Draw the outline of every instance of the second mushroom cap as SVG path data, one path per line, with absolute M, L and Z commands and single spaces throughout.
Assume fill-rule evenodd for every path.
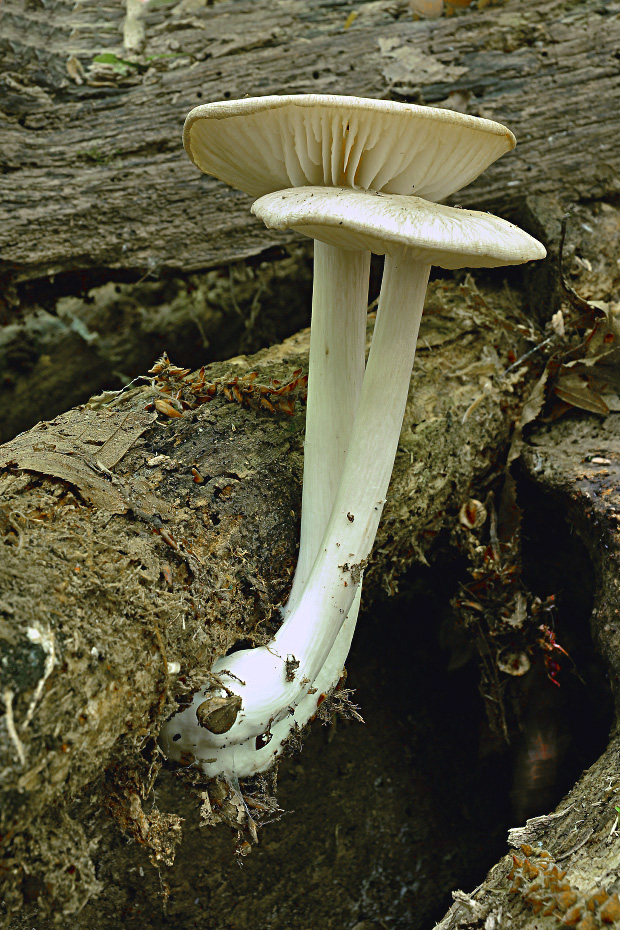
M 280 191 L 263 196 L 253 204 L 252 211 L 270 228 L 282 229 L 291 228 L 313 238 L 344 249 L 366 249 L 378 254 L 388 254 L 405 247 L 412 259 L 448 269 L 467 267 L 493 267 L 520 263 L 545 257 L 546 251 L 540 242 L 513 224 L 491 214 L 436 204 L 417 197 L 392 194 L 381 194 L 347 188 L 307 187 Z

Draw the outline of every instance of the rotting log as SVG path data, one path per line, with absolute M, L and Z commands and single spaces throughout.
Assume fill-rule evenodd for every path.
M 121 387 L 149 368 L 164 348 L 172 358 L 183 358 L 185 364 L 197 368 L 208 361 L 257 352 L 263 345 L 276 343 L 308 324 L 311 300 L 311 244 L 298 244 L 288 257 L 273 261 L 241 263 L 197 274 L 124 283 L 111 280 L 89 289 L 88 293 L 61 297 L 49 286 L 42 302 L 29 305 L 22 318 L 0 329 L 0 379 L 3 401 L 0 407 L 0 442 L 4 442 L 43 419 L 51 419 L 59 412 L 86 401 L 92 394 Z
M 204 8 L 190 3 L 146 17 L 144 44 L 120 43 L 125 8 L 113 3 L 1 5 L 3 201 L 1 255 L 6 319 L 25 297 L 50 300 L 76 289 L 76 275 L 85 288 L 113 274 L 179 273 L 258 253 L 273 239 L 249 222 L 246 199 L 197 174 L 184 159 L 178 140 L 183 115 L 193 104 L 227 96 L 286 91 L 344 92 L 451 105 L 507 122 L 517 135 L 520 147 L 457 199 L 463 204 L 526 217 L 529 230 L 554 244 L 563 207 L 577 199 L 577 216 L 596 233 L 578 234 L 585 275 L 599 300 L 617 292 L 615 256 L 602 287 L 598 246 L 613 252 L 618 186 L 618 83 L 619 16 L 611 3 L 519 0 L 435 22 L 413 22 L 406 3 L 313 3 L 298 3 L 224 2 Z M 156 730 L 171 680 L 167 663 L 184 660 L 184 688 L 200 678 L 200 668 L 237 638 L 268 630 L 273 608 L 285 596 L 295 556 L 303 413 L 290 418 L 245 410 L 223 396 L 183 417 L 147 422 L 147 391 L 128 395 L 125 403 L 71 413 L 12 444 L 3 477 L 2 647 L 9 659 L 2 668 L 2 815 L 6 821 L 5 900 L 9 909 L 23 898 L 70 913 L 98 891 L 90 846 L 104 833 L 99 821 L 77 822 L 66 802 L 88 789 L 96 807 L 104 795 L 103 776 L 134 769 L 148 783 L 140 750 Z M 475 338 L 497 343 L 498 321 L 482 331 L 474 318 L 463 328 L 449 329 L 429 357 L 422 342 L 398 463 L 366 591 L 395 584 L 401 570 L 425 553 L 475 484 L 501 460 L 524 384 L 504 395 L 483 385 L 496 360 L 477 368 Z M 534 825 L 515 842 L 539 840 L 551 850 L 581 896 L 601 884 L 611 890 L 618 864 L 613 815 L 618 745 L 614 742 L 579 783 L 567 802 L 587 815 Z M 478 895 L 461 896 L 446 924 L 502 926 L 505 914 L 525 928 L 539 919 L 522 895 L 508 895 L 508 864 L 502 861 Z M 581 521 L 595 561 L 616 551 L 611 509 L 604 515 L 580 489 L 566 439 L 564 477 L 550 467 L 536 478 L 564 503 L 577 524 Z M 209 377 L 226 379 L 260 367 L 266 378 L 287 378 L 304 361 L 304 339 L 254 358 L 211 368 Z M 599 647 L 616 673 L 613 572 L 600 571 L 595 629 Z M 162 862 L 171 853 L 176 824 L 137 809 L 133 829 Z M 545 320 L 558 297 L 539 271 L 529 274 L 530 310 Z M 615 467 L 615 414 L 596 450 Z M 463 358 L 474 366 L 448 397 L 441 374 L 463 371 Z M 555 453 L 551 430 L 537 452 L 553 464 Z M 115 66 L 93 62 L 100 51 L 116 56 Z M 505 343 L 498 348 L 499 369 L 511 363 Z M 591 199 L 598 203 L 600 226 L 591 223 Z M 434 466 L 434 471 L 410 469 L 418 459 Z M 487 305 L 497 311 L 495 296 L 482 291 Z
M 247 94 L 294 92 L 348 93 L 452 107 L 507 123 L 517 136 L 518 150 L 494 165 L 476 183 L 454 197 L 457 203 L 499 213 L 538 235 L 539 197 L 567 202 L 617 198 L 620 167 L 618 158 L 620 66 L 615 52 L 620 45 L 620 23 L 612 5 L 568 0 L 511 0 L 432 21 L 414 20 L 407 0 L 303 0 L 234 0 L 124 5 L 114 0 L 54 0 L 45 4 L 5 0 L 0 7 L 0 324 L 0 374 L 4 397 L 0 409 L 0 437 L 3 441 L 100 390 L 125 383 L 147 367 L 146 351 L 199 341 L 205 351 L 196 365 L 279 341 L 304 324 L 299 304 L 293 301 L 293 320 L 275 319 L 267 263 L 248 288 L 234 284 L 241 314 L 225 288 L 203 274 L 249 256 L 269 258 L 292 242 L 290 233 L 267 231 L 248 213 L 249 199 L 198 173 L 183 153 L 180 136 L 184 114 L 197 103 Z M 297 253 L 301 278 L 307 281 L 306 261 Z
M 68 275 L 96 278 L 103 269 L 125 272 L 188 272 L 247 257 L 291 238 L 286 233 L 266 232 L 248 214 L 249 199 L 198 173 L 185 157 L 179 141 L 183 120 L 190 107 L 212 100 L 287 92 L 343 93 L 448 106 L 506 123 L 517 136 L 518 148 L 512 157 L 502 159 L 457 198 L 458 203 L 511 216 L 531 194 L 561 195 L 568 200 L 602 198 L 618 194 L 620 111 L 611 103 L 620 97 L 620 24 L 614 4 L 568 0 L 516 0 L 433 21 L 414 21 L 409 3 L 390 0 L 335 2 L 283 0 L 226 0 L 210 5 L 195 3 L 143 6 L 137 22 L 117 0 L 54 1 L 46 5 L 4 1 L 0 15 L 1 82 L 0 273 L 8 285 Z
M 221 385 L 210 403 L 174 418 L 147 408 L 158 397 L 147 385 L 72 411 L 3 447 L 2 647 L 9 662 L 3 664 L 2 814 L 5 819 L 4 897 L 8 908 L 38 901 L 40 930 L 46 907 L 71 913 L 101 890 L 93 863 L 93 846 L 108 829 L 99 810 L 104 803 L 160 864 L 170 860 L 180 828 L 173 815 L 140 806 L 148 785 L 153 736 L 166 709 L 166 690 L 190 690 L 206 664 L 236 640 L 268 632 L 275 605 L 285 597 L 296 553 L 303 406 L 292 415 L 243 408 L 235 401 L 234 378 L 258 370 L 258 384 L 288 380 L 306 361 L 307 333 L 250 359 L 240 358 L 208 368 L 208 379 Z M 393 589 L 402 570 L 431 552 L 433 544 L 452 523 L 461 503 L 505 463 L 504 451 L 529 381 L 498 379 L 525 347 L 514 325 L 531 326 L 520 310 L 543 318 L 560 297 L 539 288 L 536 268 L 524 275 L 525 289 L 499 287 L 497 275 L 458 283 L 438 280 L 431 290 L 390 497 L 367 581 L 367 598 L 381 585 Z M 586 844 L 570 858 L 571 847 L 559 821 L 535 825 L 515 842 L 541 840 L 562 865 L 576 863 L 568 883 L 583 895 L 602 884 L 611 891 L 615 837 L 605 817 L 614 809 L 614 783 L 601 778 L 615 763 L 618 749 L 615 743 L 575 788 L 569 802 L 604 814 L 582 836 L 578 819 L 563 821 Z M 586 297 L 611 299 L 619 287 L 613 230 L 618 228 L 618 211 L 608 203 L 577 206 L 566 252 L 571 280 Z M 448 920 L 458 927 L 511 913 L 522 927 L 533 927 L 537 916 L 522 895 L 508 895 L 510 865 L 503 860 L 490 875 L 492 894 L 460 895 Z M 613 461 L 617 414 L 605 420 L 608 433 L 580 443 L 570 460 L 570 433 L 581 421 L 565 421 L 567 461 L 581 462 L 586 450 Z M 536 216 L 549 242 L 558 237 L 557 205 L 539 200 Z M 600 576 L 599 605 L 613 605 L 613 571 Z M 598 644 L 613 671 L 616 659 L 604 624 L 597 626 Z M 71 799 L 87 797 L 98 814 L 78 820 Z M 589 539 L 595 564 L 601 555 L 599 527 L 594 519 Z M 576 496 L 569 511 L 576 524 L 588 498 Z M 601 831 L 602 862 L 588 856 Z M 167 663 L 183 662 L 182 676 L 169 675 Z M 552 464 L 556 432 L 546 440 Z
M 167 694 L 190 692 L 214 658 L 240 639 L 262 641 L 272 627 L 275 608 L 285 598 L 294 565 L 298 530 L 304 409 L 299 397 L 292 416 L 279 409 L 273 378 L 285 383 L 307 364 L 307 331 L 270 350 L 211 366 L 204 375 L 214 387 L 212 400 L 170 417 L 170 398 L 148 384 L 71 411 L 16 438 L 1 449 L 3 560 L 0 568 L 2 607 L 3 691 L 1 810 L 7 907 L 41 894 L 40 905 L 73 911 L 99 889 L 87 848 L 97 838 L 70 819 L 70 801 L 86 792 L 114 807 L 132 769 L 141 783 L 148 782 L 140 749 L 151 748 L 163 715 L 172 707 Z M 415 561 L 424 558 L 476 484 L 498 472 L 522 394 L 524 370 L 502 379 L 502 374 L 524 347 L 522 296 L 516 288 L 438 280 L 431 287 L 392 484 L 366 582 L 367 601 L 380 586 L 394 591 L 401 573 Z M 177 823 L 148 820 L 138 807 L 124 823 L 145 842 L 157 862 L 169 860 Z M 276 407 L 276 413 L 239 405 L 250 384 Z M 53 865 L 64 837 L 63 870 Z M 104 770 L 117 786 L 106 793 Z
M 278 399 L 273 379 L 285 383 L 307 364 L 308 332 L 250 358 L 241 357 L 209 367 L 205 376 L 214 389 L 211 401 L 170 417 L 169 400 L 147 383 L 113 397 L 103 397 L 32 430 L 2 448 L 2 648 L 2 804 L 6 905 L 37 901 L 43 921 L 46 907 L 73 912 L 100 891 L 91 848 L 109 827 L 99 809 L 105 805 L 130 835 L 146 846 L 156 864 L 170 862 L 181 827 L 173 814 L 145 806 L 158 724 L 171 705 L 166 696 L 191 691 L 212 659 L 240 639 L 260 640 L 272 627 L 275 607 L 285 598 L 295 560 L 302 460 L 303 404 L 299 396 L 293 414 L 239 405 L 249 384 L 266 387 L 266 398 Z M 495 275 L 435 281 L 430 290 L 393 481 L 365 587 L 368 602 L 381 586 L 393 592 L 403 571 L 417 560 L 433 558 L 464 500 L 483 489 L 503 467 L 515 419 L 538 370 L 511 365 L 540 339 L 528 316 L 544 316 L 547 294 L 535 289 L 536 268 L 511 276 L 508 287 Z M 617 535 L 618 413 L 603 420 L 582 413 L 539 428 L 525 440 L 524 466 L 582 533 L 598 577 L 593 633 L 613 679 L 617 672 Z M 568 890 L 584 898 L 600 886 L 613 891 L 617 837 L 612 829 L 617 796 L 614 778 L 618 749 L 616 739 L 560 806 L 561 818 L 534 823 L 514 843 L 543 843 L 567 873 Z M 618 226 L 617 210 L 608 204 L 577 207 L 566 250 L 566 273 L 584 297 L 612 299 L 619 289 L 613 230 Z M 523 929 L 536 925 L 531 895 L 508 894 L 510 863 L 502 860 L 474 896 L 460 895 L 444 926 L 469 926 L 484 914 L 498 926 L 507 914 Z M 97 813 L 78 821 L 71 801 L 88 799 Z M 547 213 L 550 239 L 557 233 L 556 216 Z
M 620 414 L 616 406 L 605 416 L 574 409 L 560 418 L 544 417 L 526 430 L 517 465 L 520 473 L 559 518 L 564 535 L 576 535 L 583 544 L 583 557 L 576 570 L 584 588 L 594 588 L 589 630 L 597 651 L 605 663 L 604 681 L 600 682 L 600 695 L 608 686 L 616 707 L 607 748 L 553 810 L 509 831 L 506 855 L 492 868 L 483 882 L 472 892 L 454 891 L 454 904 L 435 930 L 450 930 L 479 926 L 534 930 L 545 916 L 550 921 L 597 928 L 620 920 L 618 868 L 620 861 L 620 834 L 617 829 L 620 800 L 618 715 L 620 663 Z M 579 205 L 573 209 L 563 268 L 575 289 L 570 294 L 562 285 L 557 298 L 567 320 L 584 301 L 609 301 L 614 338 L 608 337 L 611 382 L 617 384 L 617 320 L 620 277 L 612 255 L 617 243 L 618 214 L 609 204 Z M 590 240 L 595 226 L 600 232 Z
M 101 819 L 74 820 L 71 799 L 89 796 L 95 809 L 105 804 L 159 862 L 170 861 L 180 828 L 173 815 L 142 808 L 153 736 L 166 709 L 166 690 L 189 691 L 206 664 L 234 641 L 268 633 L 275 605 L 285 597 L 293 565 L 297 534 L 303 407 L 299 401 L 293 416 L 241 407 L 237 402 L 248 372 L 258 371 L 257 384 L 285 381 L 306 364 L 307 332 L 251 359 L 239 358 L 208 368 L 207 377 L 217 387 L 212 401 L 174 418 L 147 408 L 162 397 L 146 385 L 62 416 L 3 446 L 3 529 L 5 549 L 2 571 L 3 718 L 2 749 L 5 901 L 10 908 L 22 899 L 58 910 L 75 911 L 100 890 L 91 849 L 106 829 Z M 545 316 L 532 268 L 525 291 L 498 286 L 497 277 L 435 282 L 431 289 L 392 486 L 366 587 L 370 600 L 380 585 L 393 590 L 403 569 L 428 555 L 442 530 L 451 526 L 461 503 L 503 466 L 507 442 L 532 376 L 521 369 L 517 380 L 498 378 L 524 349 L 517 327 L 531 326 L 522 313 L 525 292 L 535 297 L 527 311 Z M 537 430 L 528 438 L 523 459 L 533 479 L 554 496 L 583 536 L 598 574 L 594 635 L 613 677 L 617 671 L 617 559 L 618 413 L 604 421 L 583 414 Z M 618 844 L 614 826 L 618 746 L 614 737 L 607 752 L 577 784 L 555 820 L 545 817 L 514 838 L 515 845 L 543 843 L 556 859 L 578 904 L 601 886 L 613 892 Z M 618 226 L 615 207 L 594 204 L 577 208 L 567 251 L 572 281 L 587 298 L 612 298 L 619 286 L 611 231 Z M 460 894 L 443 926 L 501 925 L 508 914 L 520 928 L 536 926 L 533 895 L 511 894 L 510 862 L 502 860 L 474 895 Z M 548 215 L 550 237 L 557 233 L 556 216 Z M 167 663 L 182 662 L 181 676 Z M 24 573 L 24 564 L 37 566 L 37 572 Z M 604 463 L 586 463 L 593 453 Z

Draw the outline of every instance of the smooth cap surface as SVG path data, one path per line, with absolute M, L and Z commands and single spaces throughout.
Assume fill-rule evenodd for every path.
M 365 98 L 311 94 L 256 97 L 200 105 L 190 112 L 184 125 L 184 143 L 187 153 L 198 168 L 256 197 L 282 188 L 315 185 L 332 185 L 420 196 L 437 202 L 470 183 L 489 165 L 516 145 L 513 134 L 500 123 L 443 109 Z
M 412 259 L 448 269 L 467 267 L 493 267 L 520 263 L 545 257 L 547 251 L 540 242 L 513 224 L 490 214 L 436 204 L 417 197 L 353 190 L 349 188 L 309 187 L 272 192 L 253 203 L 252 212 L 270 228 L 295 230 L 339 248 L 369 250 L 377 254 L 393 254 L 403 248 L 407 249 Z

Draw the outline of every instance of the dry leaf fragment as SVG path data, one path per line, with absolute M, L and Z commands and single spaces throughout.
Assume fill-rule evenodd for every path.
M 560 375 L 554 387 L 555 394 L 566 403 L 583 410 L 605 416 L 610 412 L 609 408 L 599 395 L 589 387 L 587 381 L 574 373 Z
M 80 85 L 84 83 L 85 77 L 85 71 L 79 59 L 74 54 L 68 58 L 66 65 L 66 69 L 69 76 L 76 84 Z
M 162 399 L 158 399 L 154 401 L 154 405 L 157 411 L 170 417 L 181 417 L 184 415 L 171 405 L 168 401 Z
M 412 11 L 416 16 L 428 19 L 435 19 L 441 17 L 444 10 L 444 0 L 410 0 L 409 4 Z
M 614 893 L 601 908 L 599 912 L 599 915 L 603 923 L 610 924 L 620 919 L 620 899 L 617 893 Z
M 598 924 L 593 914 L 589 913 L 583 917 L 576 926 L 576 930 L 597 930 Z

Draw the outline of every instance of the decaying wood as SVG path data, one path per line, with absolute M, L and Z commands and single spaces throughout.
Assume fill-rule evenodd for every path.
M 463 204 L 519 218 L 555 250 L 563 208 L 574 200 L 576 231 L 566 255 L 580 263 L 580 294 L 604 301 L 617 296 L 618 168 L 620 18 L 617 5 L 567 0 L 515 0 L 435 21 L 413 21 L 409 3 L 229 0 L 206 5 L 190 0 L 164 5 L 62 2 L 21 4 L 15 0 L 0 6 L 1 92 L 0 263 L 3 323 L 28 299 L 57 312 L 59 299 L 116 277 L 189 273 L 252 255 L 289 241 L 285 234 L 267 233 L 248 217 L 248 199 L 198 174 L 184 156 L 178 139 L 185 112 L 196 103 L 248 94 L 312 91 L 356 94 L 451 106 L 508 123 L 520 146 L 456 199 Z M 154 736 L 174 697 L 192 690 L 211 661 L 241 638 L 260 642 L 272 630 L 276 607 L 286 596 L 295 560 L 302 460 L 303 406 L 299 396 L 293 415 L 238 404 L 245 377 L 254 370 L 267 392 L 307 363 L 307 333 L 257 355 L 208 367 L 207 376 L 218 388 L 210 402 L 182 410 L 147 382 L 41 425 L 2 448 L 0 531 L 4 543 L 0 577 L 1 694 L 0 821 L 4 905 L 9 912 L 24 901 L 72 914 L 100 890 L 92 853 L 104 827 L 78 819 L 70 801 L 90 797 L 95 810 L 105 804 L 129 835 L 148 848 L 155 863 L 170 861 L 180 830 L 175 816 L 143 804 L 157 767 Z M 522 311 L 546 321 L 559 302 L 556 273 L 548 265 L 519 277 L 526 289 L 437 282 L 431 293 L 390 494 L 366 583 L 368 600 L 380 586 L 393 591 L 403 570 L 424 557 L 455 520 L 462 503 L 503 468 L 508 441 L 534 372 L 512 364 L 541 338 Z M 582 534 L 598 572 L 593 632 L 613 678 L 618 672 L 618 413 L 600 421 L 587 414 L 527 433 L 524 460 L 532 478 L 560 502 Z M 620 852 L 616 819 L 618 742 L 614 736 L 608 750 L 559 806 L 556 819 L 544 818 L 512 841 L 547 846 L 581 907 L 598 887 L 614 891 Z M 542 920 L 528 886 L 509 894 L 511 861 L 502 860 L 473 895 L 460 893 L 441 927 L 534 928 Z M 57 358 L 33 344 L 29 333 L 16 345 L 17 369 L 32 357 L 49 373 L 72 355 L 68 336 Z M 66 327 L 82 350 L 94 329 L 70 309 Z M 63 382 L 61 374 L 42 383 L 37 369 L 23 395 Z M 593 920 L 600 922 L 603 902 L 593 905 Z
M 0 406 L 0 441 L 4 442 L 43 419 L 52 419 L 58 412 L 84 402 L 93 394 L 120 387 L 147 370 L 165 347 L 170 356 L 198 369 L 206 361 L 253 353 L 266 344 L 275 344 L 308 324 L 311 299 L 311 244 L 297 244 L 287 257 L 250 264 L 240 263 L 224 268 L 170 279 L 153 277 L 131 284 L 109 280 L 80 294 L 60 297 L 49 288 L 20 318 L 0 329 L 0 381 L 3 385 L 3 402 Z
M 223 282 L 200 275 L 202 271 L 291 241 L 288 233 L 267 232 L 248 214 L 249 199 L 198 173 L 183 153 L 179 135 L 185 113 L 197 103 L 252 93 L 308 92 L 350 93 L 448 106 L 504 121 L 517 133 L 518 150 L 491 167 L 477 183 L 455 197 L 458 202 L 514 218 L 536 235 L 540 194 L 567 202 L 617 196 L 620 171 L 617 152 L 619 67 L 620 24 L 613 5 L 588 2 L 518 0 L 432 21 L 415 20 L 406 0 L 353 0 L 349 3 L 289 0 L 224 0 L 211 5 L 196 0 L 126 7 L 116 0 L 54 0 L 50 3 L 5 0 L 0 6 L 0 323 L 11 323 L 0 334 L 0 376 L 5 392 L 0 410 L 1 441 L 106 387 L 119 386 L 146 368 L 164 347 L 177 358 L 176 346 L 195 345 L 204 351 L 192 364 L 249 351 L 285 338 L 305 323 L 294 300 L 287 302 L 294 315 L 289 327 L 264 273 L 257 276 L 252 293 L 236 279 L 236 299 L 246 315 L 246 329 Z M 260 308 L 260 324 L 247 328 Z
M 307 92 L 350 93 L 447 106 L 506 122 L 516 133 L 519 147 L 455 199 L 458 203 L 501 213 L 538 235 L 541 195 L 560 201 L 559 214 L 568 202 L 617 196 L 620 167 L 617 156 L 619 67 L 620 24 L 613 5 L 588 2 L 515 0 L 432 21 L 415 20 L 406 0 L 353 0 L 349 3 L 289 0 L 226 0 L 208 5 L 197 0 L 125 6 L 116 0 L 54 0 L 50 3 L 5 0 L 0 6 L 0 323 L 11 323 L 0 334 L 0 377 L 5 392 L 0 407 L 1 441 L 106 387 L 119 386 L 145 369 L 164 347 L 177 358 L 176 346 L 201 347 L 202 357 L 186 361 L 194 366 L 281 340 L 304 324 L 299 302 L 276 296 L 284 278 L 265 269 L 251 282 L 236 282 L 232 301 L 224 281 L 203 275 L 204 269 L 262 253 L 269 257 L 293 240 L 288 233 L 267 232 L 248 213 L 249 199 L 198 173 L 181 150 L 180 133 L 184 114 L 197 103 L 254 93 Z M 307 283 L 305 263 L 300 257 L 300 277 Z
M 156 765 L 153 742 L 171 690 L 177 697 L 193 689 L 211 660 L 240 638 L 258 641 L 272 629 L 274 607 L 285 598 L 295 560 L 302 457 L 303 402 L 299 395 L 293 412 L 261 405 L 260 396 L 276 401 L 280 389 L 307 361 L 308 333 L 303 333 L 275 348 L 208 368 L 211 401 L 183 409 L 160 381 L 96 400 L 24 435 L 2 447 L 2 640 L 5 657 L 2 681 L 2 805 L 8 907 L 24 899 L 72 911 L 99 891 L 90 845 L 104 828 L 72 819 L 71 798 L 91 797 L 96 807 L 105 804 L 129 835 L 148 847 L 155 863 L 169 862 L 179 837 L 179 823 L 169 813 L 143 804 Z M 524 292 L 484 278 L 436 282 L 431 286 L 393 480 L 365 589 L 370 600 L 380 586 L 393 591 L 402 572 L 417 559 L 433 557 L 433 544 L 454 525 L 463 501 L 484 489 L 504 466 L 513 425 L 540 366 L 514 365 L 526 350 L 541 358 L 541 336 L 523 314 L 525 292 L 532 297 L 527 312 L 543 314 L 546 294 L 534 288 L 535 269 L 526 271 Z M 525 462 L 534 479 L 557 496 L 583 534 L 599 572 L 595 636 L 612 674 L 618 666 L 615 614 L 618 596 L 616 563 L 602 557 L 617 554 L 618 415 L 561 420 L 525 438 Z M 584 899 L 600 885 L 613 891 L 616 742 L 558 807 L 567 816 L 534 824 L 514 842 L 543 843 L 567 873 L 566 882 Z M 566 251 L 570 279 L 584 297 L 610 300 L 617 291 L 619 274 L 609 230 L 617 227 L 617 211 L 607 204 L 576 208 Z M 506 914 L 532 930 L 538 917 L 522 894 L 508 895 L 509 863 L 502 861 L 472 902 L 462 895 L 448 919 L 467 927 L 484 915 L 499 927 Z M 37 573 L 25 574 L 23 565 L 37 564 Z
M 66 803 L 86 786 L 100 794 L 105 766 L 121 771 L 125 758 L 140 766 L 139 749 L 151 746 L 169 704 L 168 689 L 180 695 L 193 689 L 215 657 L 241 638 L 261 642 L 272 628 L 275 606 L 284 600 L 294 565 L 298 531 L 304 409 L 299 396 L 291 417 L 290 395 L 276 393 L 307 362 L 308 332 L 251 358 L 240 357 L 206 370 L 214 398 L 177 416 L 171 395 L 147 385 L 57 417 L 2 447 L 2 529 L 5 553 L 1 567 L 3 667 L 2 794 L 1 817 L 12 896 L 23 894 L 23 867 L 45 879 L 49 900 L 73 909 L 97 889 L 79 825 L 70 855 L 81 863 L 72 888 L 49 867 L 49 837 L 61 829 L 46 814 L 55 803 L 66 818 Z M 395 591 L 400 573 L 426 553 L 455 517 L 474 484 L 497 472 L 520 399 L 524 369 L 503 378 L 502 374 L 524 347 L 523 332 L 529 332 L 514 290 L 438 281 L 432 286 L 391 488 L 367 581 L 367 598 L 381 586 Z M 239 405 L 253 387 L 257 410 Z M 37 565 L 36 573 L 24 573 L 24 565 Z
M 620 114 L 615 104 L 620 94 L 620 23 L 614 3 L 520 0 L 434 21 L 414 21 L 408 2 L 353 0 L 348 4 L 283 0 L 226 0 L 208 6 L 191 0 L 142 8 L 142 18 L 129 22 L 124 5 L 115 2 L 60 0 L 45 4 L 4 1 L 1 13 L 0 40 L 4 61 L 1 85 L 0 271 L 8 283 L 107 269 L 188 272 L 252 255 L 291 237 L 263 230 L 248 213 L 249 199 L 198 173 L 185 156 L 179 142 L 183 119 L 190 107 L 211 100 L 283 92 L 345 93 L 445 105 L 507 123 L 519 141 L 515 154 L 498 162 L 456 200 L 465 205 L 511 214 L 532 194 L 559 194 L 571 200 L 618 195 Z
M 583 408 L 558 418 L 558 402 L 570 395 L 562 389 L 562 373 L 556 373 L 555 407 L 547 408 L 548 415 L 528 429 L 519 454 L 520 467 L 533 485 L 539 488 L 563 520 L 566 533 L 577 532 L 585 547 L 578 571 L 585 587 L 594 575 L 594 601 L 590 620 L 591 632 L 598 652 L 605 660 L 607 684 L 615 700 L 616 714 L 607 748 L 551 813 L 534 818 L 508 832 L 508 853 L 489 873 L 484 882 L 471 893 L 455 892 L 453 906 L 436 928 L 442 930 L 480 926 L 495 928 L 510 926 L 518 930 L 563 924 L 597 928 L 620 921 L 618 870 L 620 856 L 618 759 L 620 754 L 617 720 L 619 701 L 620 642 L 617 622 L 620 615 L 620 414 L 614 402 L 612 412 L 600 407 L 583 380 L 572 398 Z M 568 264 L 580 280 L 576 287 L 564 286 L 561 302 L 565 319 L 593 312 L 594 303 L 607 312 L 602 350 L 592 329 L 578 351 L 579 339 L 566 342 L 564 357 L 570 366 L 564 372 L 588 369 L 578 360 L 598 355 L 600 366 L 590 365 L 591 385 L 618 384 L 618 280 L 610 250 L 606 262 L 602 253 L 617 243 L 616 217 L 611 207 L 595 210 L 604 225 L 611 220 L 611 236 L 597 236 L 603 251 L 592 245 L 591 260 L 585 257 L 588 247 L 577 231 Z M 542 412 L 541 401 L 534 390 L 523 411 L 532 403 L 536 411 L 530 422 Z M 578 207 L 572 219 L 588 234 L 591 228 Z

